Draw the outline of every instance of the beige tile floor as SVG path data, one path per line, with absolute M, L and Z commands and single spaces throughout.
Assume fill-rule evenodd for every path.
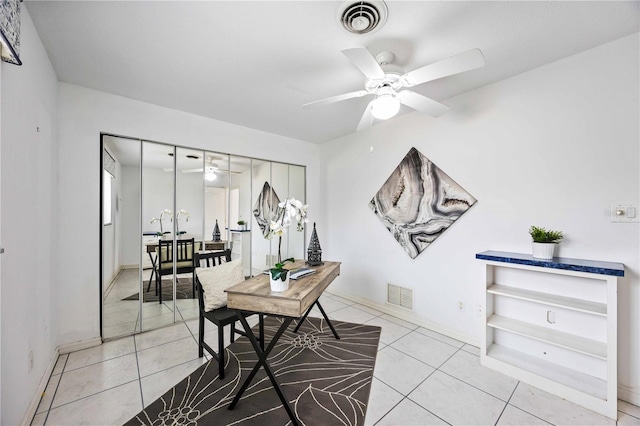
M 121 300 L 139 291 L 139 280 L 138 269 L 127 269 L 120 273 L 113 284 L 105 293 L 103 308 L 104 312 L 103 319 L 103 335 L 106 340 L 139 332 L 141 326 L 138 313 L 140 308 L 138 300 Z M 143 302 L 143 325 L 145 331 L 165 326 L 174 323 L 174 312 L 173 300 L 160 303 L 154 302 Z M 197 299 L 177 299 L 176 304 L 176 317 L 178 321 L 197 318 L 198 312 Z M 151 273 L 151 269 L 143 270 L 143 280 L 148 280 Z M 178 277 L 189 277 L 190 274 L 179 275 Z
M 366 419 L 366 425 L 613 425 L 614 421 L 482 366 L 479 362 L 479 349 L 442 335 L 325 292 L 320 301 L 332 319 L 379 325 L 382 331 Z M 197 358 L 197 319 L 159 329 L 107 342 L 100 346 L 60 356 L 32 423 L 37 425 L 121 425 L 207 360 Z M 619 401 L 618 425 L 640 425 L 640 407 Z M 213 327 L 207 331 L 207 339 L 215 341 L 217 332 Z

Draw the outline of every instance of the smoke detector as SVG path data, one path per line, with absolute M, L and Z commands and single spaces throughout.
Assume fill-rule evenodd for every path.
M 364 34 L 369 33 L 383 26 L 387 18 L 387 9 L 386 5 L 383 1 L 379 0 L 357 1 L 349 0 L 342 2 L 338 8 L 337 15 L 342 26 L 348 31 L 355 34 Z

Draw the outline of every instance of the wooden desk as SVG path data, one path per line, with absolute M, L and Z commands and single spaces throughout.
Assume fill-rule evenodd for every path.
M 271 292 L 269 274 L 260 274 L 227 289 L 227 308 L 236 310 L 239 319 L 258 357 L 258 361 L 229 406 L 230 411 L 234 408 L 262 365 L 269 377 L 273 387 L 278 395 L 294 426 L 300 424 L 282 392 L 274 374 L 267 360 L 269 354 L 281 336 L 295 318 L 299 318 L 298 324 L 294 331 L 296 332 L 315 304 L 318 307 L 337 340 L 339 337 L 318 300 L 322 293 L 340 273 L 340 262 L 325 262 L 324 265 L 313 267 L 317 272 L 297 280 L 290 280 L 289 288 L 283 292 Z M 266 349 L 264 347 L 263 333 L 264 327 L 263 318 L 264 314 L 273 315 L 283 317 L 283 322 Z M 246 320 L 247 313 L 260 313 L 259 335 L 260 341 L 256 336 Z M 293 269 L 304 266 L 304 260 L 298 260 L 288 268 Z
M 260 274 L 227 289 L 227 308 L 297 318 L 302 317 L 334 279 L 340 274 L 340 262 L 324 262 L 324 265 L 313 267 L 316 271 L 315 273 L 299 279 L 290 281 L 289 289 L 283 292 L 272 292 L 270 288 L 269 274 Z M 286 266 L 290 269 L 296 269 L 304 266 L 304 260 L 300 260 Z

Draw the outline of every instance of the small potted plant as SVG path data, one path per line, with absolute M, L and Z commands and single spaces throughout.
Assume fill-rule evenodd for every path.
M 285 262 L 295 262 L 294 258 L 289 258 L 275 264 L 274 267 L 270 268 L 270 282 L 271 290 L 277 292 L 281 292 L 287 290 L 289 286 L 289 282 L 290 278 L 289 270 L 284 268 Z
M 533 256 L 534 258 L 545 259 L 552 259 L 554 256 L 554 251 L 556 246 L 564 237 L 561 231 L 548 230 L 544 228 L 535 226 L 531 226 L 528 233 L 532 236 Z
M 242 220 L 239 220 L 237 221 L 238 229 L 242 230 L 246 230 L 246 221 Z

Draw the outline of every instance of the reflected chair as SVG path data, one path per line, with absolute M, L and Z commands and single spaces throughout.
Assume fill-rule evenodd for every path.
M 162 304 L 162 276 L 167 275 L 173 275 L 174 271 L 173 258 L 173 240 L 160 240 L 156 260 L 156 291 L 159 297 L 159 303 Z M 195 298 L 195 260 L 194 256 L 195 252 L 194 239 L 176 240 L 176 274 L 192 273 L 192 297 Z
M 236 327 L 237 316 L 235 311 L 228 309 L 226 305 L 209 311 L 205 311 L 205 293 L 202 284 L 196 273 L 196 286 L 198 294 L 199 312 L 199 324 L 198 343 L 199 357 L 202 357 L 205 349 L 218 361 L 219 367 L 219 376 L 222 380 L 225 375 L 224 371 L 225 361 L 224 334 L 224 327 L 230 324 L 230 341 L 234 342 L 235 338 L 235 334 L 246 336 L 245 332 Z M 203 268 L 212 268 L 231 261 L 231 249 L 221 251 L 196 253 L 195 257 L 197 266 L 199 272 Z M 205 319 L 211 322 L 217 326 L 218 334 L 218 349 L 216 353 L 204 340 Z M 226 283 L 232 285 L 238 283 Z

